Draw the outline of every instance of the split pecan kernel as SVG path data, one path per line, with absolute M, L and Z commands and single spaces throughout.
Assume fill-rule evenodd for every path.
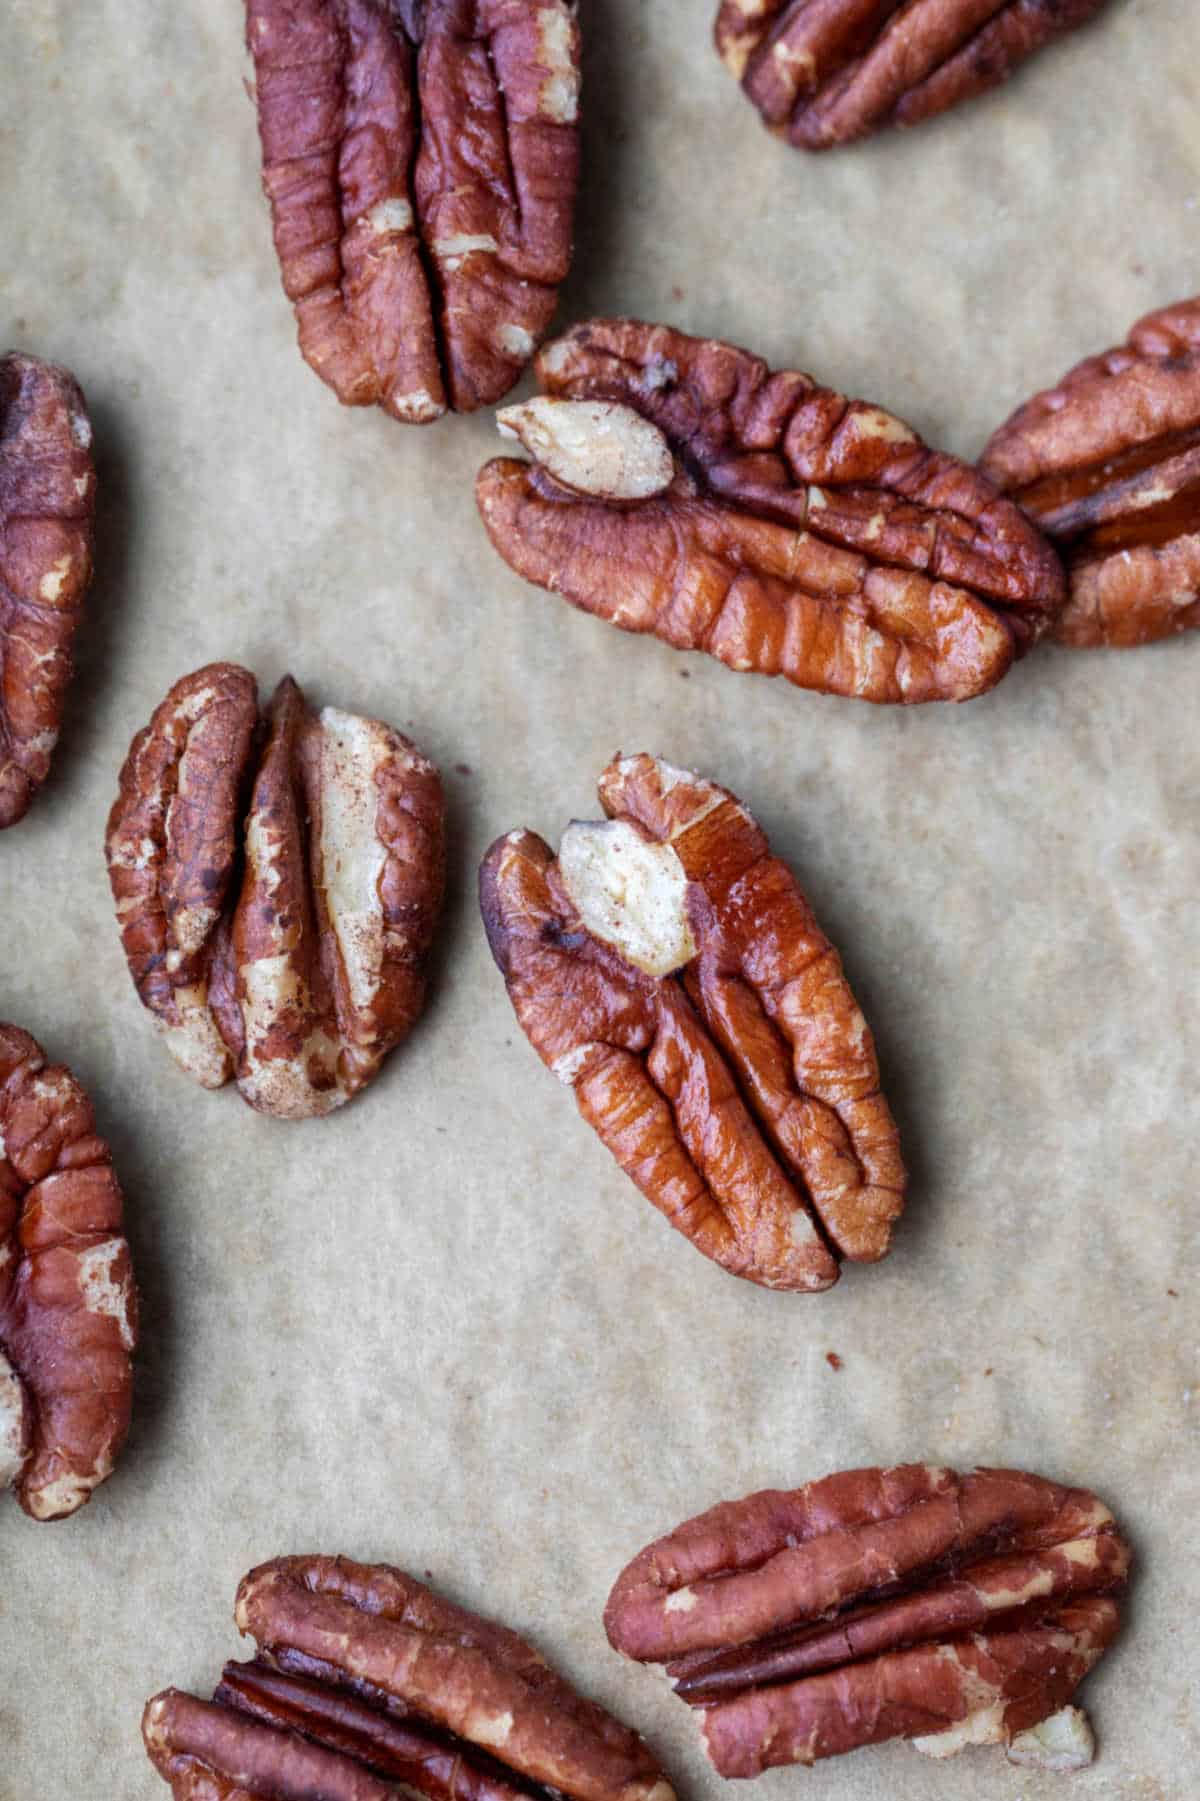
M 1057 385 L 1022 405 L 989 441 L 980 465 L 1059 547 L 1068 573 L 1068 603 L 1054 627 L 1054 637 L 1074 647 L 1136 647 L 1200 625 L 1200 297 L 1152 313 L 1133 326 L 1127 344 L 1081 362 Z
M 673 1801 L 673 1790 L 640 1737 L 577 1693 L 518 1635 L 453 1605 L 399 1570 L 328 1557 L 282 1557 L 249 1573 L 238 1590 L 236 1622 L 260 1647 L 254 1663 L 227 1665 L 211 1705 L 170 1689 L 149 1702 L 142 1723 L 148 1755 L 178 1797 L 269 1797 L 271 1801 L 305 1801 L 316 1793 L 336 1801 L 374 1801 L 415 1792 L 435 1801 L 615 1801 Z
M 36 1520 L 63 1519 L 87 1502 L 95 1488 L 110 1475 L 127 1433 L 132 1401 L 132 1354 L 136 1342 L 137 1302 L 128 1247 L 122 1231 L 122 1198 L 107 1144 L 96 1135 L 93 1109 L 68 1069 L 48 1064 L 37 1042 L 15 1026 L 0 1024 L 0 1489 L 11 1484 L 23 1509 Z
M 646 1197 L 704 1253 L 730 1272 L 774 1289 L 823 1289 L 838 1279 L 838 1256 L 869 1262 L 885 1255 L 906 1188 L 896 1129 L 881 1090 L 873 1040 L 834 949 L 820 930 L 794 878 L 746 809 L 727 790 L 647 755 L 616 759 L 600 778 L 599 793 L 608 823 L 571 824 L 557 856 L 532 832 L 513 832 L 493 845 L 481 869 L 481 906 L 489 940 L 520 1023 L 542 1060 L 574 1090 L 578 1108 Z
M 0 358 L 0 830 L 20 821 L 47 775 L 59 732 L 72 668 L 71 648 L 91 574 L 96 474 L 91 453 L 92 432 L 82 391 L 68 371 L 15 352 Z
M 704 650 L 736 670 L 783 675 L 800 687 L 884 703 L 970 698 L 994 686 L 1062 604 L 1062 572 L 1054 553 L 1026 518 L 969 467 L 924 445 L 910 428 L 875 406 L 846 399 L 797 372 L 771 372 L 761 360 L 732 346 L 622 319 L 578 325 L 539 353 L 535 367 L 545 395 L 499 414 L 501 429 L 522 439 L 535 461 L 496 459 L 481 469 L 475 491 L 492 544 L 517 573 L 625 630 L 653 634 L 678 649 Z
M 234 1077 L 245 1100 L 261 1111 L 289 1119 L 323 1114 L 344 1103 L 372 1079 L 387 1054 L 407 1036 L 423 1007 L 425 967 L 444 888 L 444 805 L 438 772 L 410 741 L 382 723 L 328 708 L 312 713 L 290 676 L 280 684 L 260 729 L 255 679 L 238 666 L 216 663 L 178 682 L 131 747 L 108 826 L 106 849 L 122 938 L 134 983 L 180 1065 L 208 1088 Z
M 247 0 L 247 40 L 254 59 L 263 173 L 285 289 L 295 308 L 302 354 L 345 404 L 379 404 L 396 418 L 417 423 L 494 402 L 514 384 L 548 327 L 570 262 L 572 217 L 578 178 L 579 32 L 570 0 Z
M 886 127 L 915 125 L 999 84 L 1024 60 L 1060 35 L 1084 24 L 1099 11 L 1105 0 L 722 0 L 714 28 L 718 52 L 770 128 L 793 144 L 815 152 L 858 139 Z
M 963 1476 L 944 1468 L 915 1465 L 844 1472 L 791 1491 L 766 1491 L 709 1509 L 642 1551 L 617 1578 L 604 1614 L 613 1647 L 636 1660 L 664 1665 L 676 1691 L 697 1710 L 707 1753 L 722 1776 L 748 1777 L 776 1764 L 808 1763 L 893 1737 L 909 1737 L 929 1755 L 947 1756 L 970 1744 L 1004 1742 L 1019 1760 L 1056 1768 L 1090 1741 L 1090 1731 L 1063 1715 L 1078 1684 L 1114 1638 L 1120 1621 L 1115 1596 L 1126 1582 L 1131 1554 L 1109 1511 L 1094 1495 L 1018 1471 L 981 1469 Z

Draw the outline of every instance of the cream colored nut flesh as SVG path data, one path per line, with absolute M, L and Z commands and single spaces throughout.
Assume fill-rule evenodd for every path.
M 1019 1766 L 1055 1773 L 1073 1772 L 1091 1766 L 1095 1753 L 1094 1735 L 1087 1714 L 1077 1706 L 1067 1706 L 1032 1728 L 1015 1736 L 1007 1750 L 1008 1761 Z
M 687 917 L 687 878 L 679 856 L 670 844 L 646 840 L 629 821 L 615 820 L 606 822 L 572 822 L 562 837 L 558 861 L 563 884 L 585 927 L 598 939 L 612 945 L 626 960 L 650 975 L 664 977 L 691 962 L 698 952 Z
M 20 1380 L 0 1349 L 0 1490 L 11 1485 L 19 1475 L 26 1458 L 27 1431 L 26 1408 L 23 1388 Z
M 674 477 L 674 459 L 667 440 L 657 427 L 626 405 L 599 401 L 573 401 L 543 395 L 499 410 L 496 416 L 501 435 L 517 439 L 557 482 L 580 493 L 611 500 L 645 500 L 667 489 Z

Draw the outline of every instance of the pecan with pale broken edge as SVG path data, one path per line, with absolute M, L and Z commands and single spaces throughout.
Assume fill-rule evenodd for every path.
M 509 833 L 490 849 L 480 871 L 481 907 L 489 941 L 521 1026 L 546 1065 L 572 1088 L 580 1111 L 645 1196 L 700 1250 L 730 1272 L 774 1289 L 825 1289 L 838 1278 L 837 1256 L 869 1262 L 885 1255 L 906 1187 L 896 1128 L 881 1091 L 873 1040 L 832 945 L 820 930 L 795 879 L 744 806 L 715 784 L 645 754 L 615 760 L 600 777 L 599 794 L 608 822 L 569 825 L 557 856 L 530 831 Z
M 92 432 L 83 394 L 70 372 L 15 352 L 0 358 L 0 830 L 19 822 L 46 777 L 60 729 L 72 664 L 71 648 L 91 574 L 96 482 L 91 450 Z
M 378 404 L 398 420 L 421 422 L 495 402 L 515 383 L 548 328 L 570 263 L 572 221 L 579 166 L 579 35 L 573 3 L 554 0 L 247 0 L 247 40 L 254 62 L 263 173 L 285 291 L 294 305 L 302 355 L 345 404 Z
M 1080 362 L 1055 388 L 1040 393 L 1017 410 L 989 441 L 980 463 L 987 475 L 1015 500 L 1060 549 L 1068 578 L 1068 602 L 1052 631 L 1057 640 L 1075 647 L 1136 647 L 1200 625 L 1200 297 L 1150 313 L 1133 327 L 1126 344 Z
M 255 679 L 236 665 L 214 663 L 178 681 L 130 748 L 108 824 L 106 854 L 122 938 L 134 983 L 180 1066 L 209 1088 L 234 1078 L 244 1099 L 261 1111 L 289 1119 L 323 1114 L 344 1103 L 373 1078 L 387 1053 L 408 1035 L 424 1004 L 425 966 L 444 889 L 444 804 L 438 772 L 410 741 L 381 722 L 327 708 L 314 714 L 290 676 L 280 683 L 260 732 Z
M 122 1198 L 107 1144 L 96 1134 L 92 1105 L 68 1069 L 47 1063 L 43 1051 L 26 1032 L 0 1023 L 0 1489 L 11 1484 L 23 1509 L 36 1520 L 60 1520 L 76 1511 L 111 1473 L 128 1431 L 132 1397 L 132 1363 L 137 1331 L 137 1302 L 127 1242 L 122 1232 Z
M 676 648 L 704 650 L 736 670 L 783 675 L 797 686 L 881 703 L 968 699 L 995 685 L 1063 603 L 1063 573 L 1051 548 L 1021 512 L 975 470 L 927 447 L 909 427 L 877 407 L 846 399 L 798 372 L 771 372 L 761 360 L 733 346 L 627 320 L 594 320 L 547 345 L 535 362 L 544 397 L 499 413 L 500 428 L 521 439 L 536 460 L 494 459 L 477 476 L 476 499 L 492 544 L 517 573 L 629 632 L 651 633 Z
M 915 125 L 1000 84 L 1024 60 L 1061 35 L 1084 24 L 1099 11 L 1105 0 L 722 0 L 714 29 L 718 52 L 772 131 L 807 150 L 821 150 L 859 139 L 885 127 Z
M 1020 1762 L 1068 1769 L 1090 1746 L 1090 1732 L 1067 1706 L 1077 1686 L 1116 1635 L 1130 1552 L 1108 1509 L 1094 1495 L 1018 1471 L 981 1469 L 965 1475 L 930 1465 L 846 1471 L 789 1491 L 765 1491 L 709 1509 L 643 1550 L 618 1577 L 606 1606 L 605 1625 L 613 1647 L 634 1659 L 663 1666 L 677 1692 L 697 1710 L 706 1751 L 721 1775 L 749 1778 L 776 1764 L 808 1763 L 901 1735 L 932 1756 L 948 1756 L 970 1744 L 1005 1742 Z
M 148 1756 L 180 1801 L 239 1796 L 302 1801 L 317 1793 L 331 1801 L 376 1801 L 412 1793 L 443 1801 L 674 1801 L 670 1784 L 640 1737 L 573 1689 L 519 1635 L 452 1604 L 398 1569 L 321 1556 L 279 1558 L 251 1572 L 240 1585 L 235 1612 L 238 1628 L 258 1643 L 255 1663 L 228 1665 L 211 1705 L 171 1688 L 150 1700 L 142 1720 Z

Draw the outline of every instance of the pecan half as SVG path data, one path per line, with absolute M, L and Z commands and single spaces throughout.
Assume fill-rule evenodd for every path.
M 707 1753 L 721 1775 L 749 1778 L 774 1765 L 814 1761 L 896 1736 L 909 1737 L 932 1756 L 947 1756 L 969 1744 L 1005 1742 L 1021 1762 L 1069 1768 L 1091 1738 L 1075 1721 L 1057 1717 L 1118 1630 L 1117 1594 L 1126 1580 L 1131 1555 L 1109 1511 L 1094 1495 L 1018 1471 L 981 1469 L 963 1476 L 945 1468 L 912 1465 L 840 1473 L 791 1491 L 765 1491 L 709 1509 L 642 1551 L 619 1576 L 605 1610 L 606 1629 L 614 1648 L 639 1661 L 663 1664 L 675 1688 L 698 1712 Z
M 108 825 L 105 851 L 124 947 L 136 988 L 181 1067 L 208 1088 L 234 1077 L 244 1098 L 257 1109 L 284 1118 L 311 1117 L 342 1105 L 372 1079 L 387 1053 L 408 1035 L 423 1005 L 426 963 L 444 888 L 444 805 L 438 772 L 409 740 L 380 722 L 328 708 L 314 714 L 290 676 L 280 683 L 260 733 L 255 678 L 238 666 L 214 663 L 177 682 L 130 749 Z
M 302 355 L 345 404 L 378 404 L 399 420 L 421 422 L 494 402 L 514 384 L 548 327 L 570 263 L 572 218 L 578 177 L 579 32 L 569 0 L 247 0 L 247 40 L 254 59 L 263 171 L 285 291 L 294 304 Z
M 1132 328 L 1127 344 L 1081 362 L 1053 389 L 1040 393 L 1016 411 L 992 437 L 981 460 L 985 473 L 1017 502 L 1060 549 L 1068 574 L 1068 601 L 1052 635 L 1074 647 L 1136 647 L 1200 625 L 1200 297 L 1150 313 Z
M 1023 515 L 968 466 L 926 447 L 911 429 L 877 407 L 846 399 L 797 372 L 771 372 L 761 360 L 732 346 L 625 319 L 579 325 L 540 352 L 535 368 L 547 397 L 499 414 L 502 429 L 522 439 L 536 461 L 493 460 L 478 474 L 476 500 L 493 545 L 517 573 L 629 632 L 648 632 L 679 649 L 705 650 L 736 670 L 783 675 L 800 687 L 885 703 L 967 699 L 994 686 L 1062 603 L 1062 573 L 1054 553 Z
M 61 1519 L 76 1511 L 111 1473 L 129 1426 L 132 1392 L 131 1354 L 136 1342 L 137 1304 L 128 1247 L 122 1232 L 122 1199 L 107 1144 L 96 1135 L 93 1108 L 69 1069 L 49 1064 L 33 1037 L 13 1026 L 0 1024 L 0 1488 L 12 1484 L 23 1509 L 36 1520 Z
M 20 821 L 47 775 L 60 727 L 72 665 L 71 648 L 91 574 L 96 475 L 90 451 L 92 434 L 83 394 L 70 373 L 23 354 L 0 357 L 0 830 Z
M 490 944 L 520 1023 L 542 1060 L 574 1091 L 578 1108 L 642 1192 L 697 1248 L 731 1273 L 775 1289 L 824 1289 L 838 1279 L 837 1256 L 871 1262 L 885 1255 L 906 1188 L 896 1129 L 882 1093 L 872 1036 L 845 978 L 837 952 L 820 930 L 797 884 L 747 810 L 727 790 L 647 755 L 615 759 L 598 783 L 608 823 L 572 823 L 556 858 L 547 843 L 525 830 L 494 843 L 480 870 L 481 909 Z
M 915 125 L 999 84 L 1024 60 L 1057 37 L 1085 23 L 1099 11 L 1105 0 L 723 0 L 716 19 L 715 40 L 721 57 L 772 130 L 805 150 L 820 150 L 858 139 L 886 127 Z
M 321 1556 L 279 1558 L 250 1573 L 239 1587 L 235 1615 L 240 1630 L 258 1642 L 256 1662 L 227 1665 L 211 1705 L 170 1688 L 147 1703 L 142 1729 L 149 1757 L 178 1797 L 270 1797 L 270 1801 L 375 1801 L 414 1793 L 446 1801 L 674 1801 L 671 1786 L 639 1736 L 579 1694 L 517 1634 L 449 1603 L 398 1569 Z

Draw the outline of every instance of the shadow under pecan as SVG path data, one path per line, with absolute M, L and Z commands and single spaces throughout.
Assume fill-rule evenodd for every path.
M 71 648 L 92 570 L 95 471 L 90 449 L 92 434 L 83 393 L 68 371 L 16 353 L 0 358 L 0 830 L 20 821 L 47 775 L 62 721 L 66 689 L 72 674 Z
M 629 632 L 651 633 L 678 649 L 704 650 L 736 670 L 783 676 L 800 687 L 885 703 L 968 699 L 994 686 L 1062 604 L 1063 582 L 1058 559 L 1038 531 L 975 470 L 927 447 L 909 427 L 878 408 L 824 389 L 800 372 L 771 372 L 761 360 L 730 345 L 624 319 L 581 324 L 543 349 L 535 363 L 544 396 L 500 412 L 500 428 L 521 439 L 535 461 L 492 460 L 479 473 L 476 499 L 492 544 L 517 573 Z
M 565 0 L 247 0 L 247 42 L 253 55 L 263 171 L 285 291 L 295 306 L 302 355 L 345 404 L 378 404 L 397 419 L 417 423 L 494 402 L 514 384 L 548 327 L 569 265 L 578 165 L 579 37 L 574 5 Z
M 886 127 L 915 125 L 1000 84 L 1027 56 L 1096 15 L 1106 0 L 723 0 L 715 24 L 715 38 L 719 54 L 769 127 L 793 144 L 815 152 L 858 139 Z
M 965 1475 L 937 1466 L 913 1465 L 842 1472 L 791 1491 L 765 1491 L 709 1509 L 642 1551 L 616 1579 L 604 1616 L 613 1647 L 636 1660 L 663 1666 L 676 1691 L 697 1710 L 706 1751 L 721 1775 L 750 1778 L 775 1765 L 811 1762 L 894 1737 L 912 1738 L 921 1752 L 944 1758 L 971 1744 L 1005 1743 L 1012 1761 L 1065 1770 L 1091 1761 L 1093 1746 L 1087 1719 L 1068 1705 L 1078 1685 L 1115 1636 L 1131 1554 L 1109 1511 L 1094 1495 L 1018 1471 L 981 1469 Z
M 260 729 L 255 678 L 234 664 L 213 664 L 180 680 L 132 744 L 108 824 L 105 850 L 122 939 L 135 985 L 180 1066 L 208 1088 L 235 1078 L 244 1099 L 263 1112 L 287 1119 L 323 1114 L 344 1103 L 372 1079 L 387 1053 L 408 1035 L 424 1004 L 425 966 L 444 889 L 444 804 L 438 772 L 409 740 L 380 722 L 328 708 L 312 713 L 290 676 L 280 683 Z
M 279 1558 L 250 1573 L 239 1587 L 235 1616 L 239 1630 L 255 1639 L 259 1652 L 253 1664 L 227 1664 L 211 1705 L 170 1688 L 147 1703 L 142 1731 L 149 1757 L 180 1801 L 263 1797 L 275 1801 L 376 1801 L 412 1793 L 442 1801 L 674 1801 L 671 1786 L 640 1737 L 576 1691 L 519 1635 L 451 1604 L 399 1570 L 329 1556 Z
M 1071 647 L 1136 647 L 1200 625 L 1200 297 L 1153 312 L 1133 326 L 1127 344 L 1081 362 L 1055 387 L 1026 402 L 991 438 L 980 462 L 986 474 L 1014 499 L 1059 548 L 1067 570 L 1068 600 L 1052 634 Z
M 724 789 L 647 755 L 617 759 L 601 776 L 598 792 L 609 822 L 571 824 L 558 854 L 528 830 L 511 833 L 492 846 L 480 870 L 481 907 L 489 941 L 523 1030 L 546 1065 L 574 1090 L 578 1108 L 641 1191 L 697 1248 L 732 1274 L 778 1289 L 822 1290 L 838 1279 L 838 1256 L 871 1262 L 885 1255 L 906 1188 L 896 1128 L 880 1089 L 874 1043 L 833 948 L 819 928 L 794 878 L 745 808 Z
M 37 1042 L 15 1026 L 0 1024 L 0 1488 L 12 1484 L 23 1509 L 36 1520 L 64 1519 L 88 1501 L 94 1489 L 110 1475 L 127 1433 L 132 1402 L 132 1365 L 137 1329 L 137 1297 L 122 1222 L 122 1199 L 107 1144 L 96 1135 L 93 1109 L 68 1069 L 48 1064 Z

